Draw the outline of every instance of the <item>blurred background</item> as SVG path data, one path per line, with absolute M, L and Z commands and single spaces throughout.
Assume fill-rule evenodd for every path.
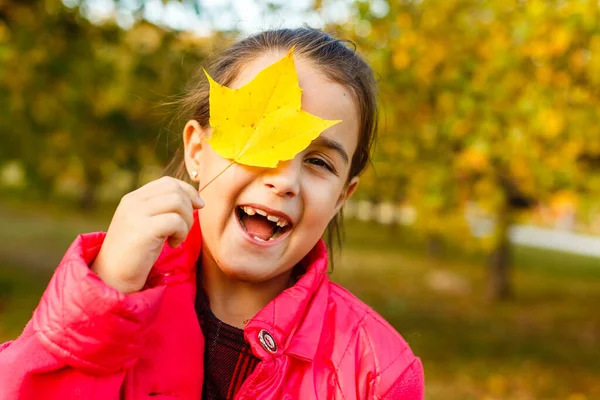
M 343 253 L 337 254 L 333 277 L 377 310 L 398 329 L 425 363 L 428 399 L 560 399 L 575 400 L 600 399 L 600 291 L 600 12 L 597 0 L 373 0 L 235 1 L 195 0 L 0 0 L 0 342 L 16 337 L 27 322 L 61 256 L 78 233 L 105 229 L 121 196 L 158 176 L 177 147 L 181 126 L 171 105 L 212 53 L 239 38 L 264 29 L 308 25 L 334 31 L 338 36 L 353 40 L 375 70 L 380 83 L 381 131 L 373 162 L 346 213 L 346 239 Z

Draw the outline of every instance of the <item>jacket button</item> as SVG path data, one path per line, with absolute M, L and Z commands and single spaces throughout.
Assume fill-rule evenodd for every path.
M 263 348 L 268 352 L 273 354 L 277 352 L 277 347 L 276 343 L 274 339 L 270 333 L 263 329 L 258 334 L 258 338 Z

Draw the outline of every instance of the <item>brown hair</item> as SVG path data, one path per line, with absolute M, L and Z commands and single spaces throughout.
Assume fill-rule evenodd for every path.
M 359 139 L 347 180 L 360 174 L 370 162 L 370 155 L 377 129 L 378 112 L 376 98 L 377 85 L 370 67 L 355 51 L 355 45 L 351 42 L 338 39 L 321 30 L 309 28 L 297 28 L 265 31 L 240 41 L 218 55 L 207 70 L 214 80 L 226 86 L 232 83 L 247 63 L 270 51 L 279 50 L 286 52 L 295 45 L 294 54 L 311 61 L 317 65 L 330 80 L 347 88 L 353 93 L 359 116 Z M 185 120 L 195 119 L 202 127 L 209 127 L 209 86 L 203 73 L 199 73 L 181 101 L 181 118 Z M 328 246 L 332 251 L 334 244 L 341 246 L 343 231 L 342 218 L 342 209 L 328 224 L 326 240 Z M 182 146 L 181 146 L 167 167 L 166 173 L 177 178 L 190 182 L 185 166 Z

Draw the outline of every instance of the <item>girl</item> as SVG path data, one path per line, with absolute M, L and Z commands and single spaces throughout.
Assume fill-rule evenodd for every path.
M 220 84 L 237 89 L 252 80 L 258 72 L 283 57 L 294 45 L 295 64 L 302 90 L 302 109 L 321 118 L 343 121 L 326 130 L 304 150 L 271 170 L 234 164 L 199 195 L 197 184 L 209 181 L 231 163 L 216 154 L 205 139 L 210 136 L 208 85 L 204 80 L 187 96 L 184 109 L 192 114 L 183 131 L 183 146 L 172 164 L 176 176 L 160 178 L 123 197 L 106 232 L 80 235 L 67 251 L 32 318 L 19 338 L 0 347 L 0 399 L 202 399 L 423 399 L 423 368 L 401 336 L 381 317 L 340 286 L 328 281 L 326 248 L 320 239 L 328 226 L 335 233 L 341 208 L 357 187 L 359 176 L 367 164 L 376 126 L 375 86 L 371 70 L 356 53 L 321 30 L 305 29 L 268 31 L 241 41 L 222 54 L 209 73 Z

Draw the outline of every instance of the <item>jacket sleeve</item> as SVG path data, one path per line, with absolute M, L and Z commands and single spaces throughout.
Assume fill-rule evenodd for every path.
M 386 393 L 377 398 L 384 400 L 424 400 L 424 374 L 422 364 L 419 358 L 415 358 L 414 360 L 391 385 L 387 390 Z
M 106 285 L 88 266 L 95 259 L 106 234 L 94 233 L 79 236 L 69 248 L 55 272 L 34 314 L 21 335 L 16 340 L 0 345 L 0 400 L 38 400 L 43 392 L 43 399 L 118 399 L 126 372 L 138 359 L 144 345 L 144 337 L 156 315 L 164 290 L 164 285 L 127 295 L 123 294 Z
M 366 364 L 366 370 L 372 372 L 370 389 L 366 398 L 381 400 L 424 400 L 424 373 L 421 360 L 415 356 L 406 340 L 386 321 L 379 314 L 371 313 L 362 320 L 362 337 L 366 338 L 367 346 L 363 346 L 364 352 L 361 358 Z

